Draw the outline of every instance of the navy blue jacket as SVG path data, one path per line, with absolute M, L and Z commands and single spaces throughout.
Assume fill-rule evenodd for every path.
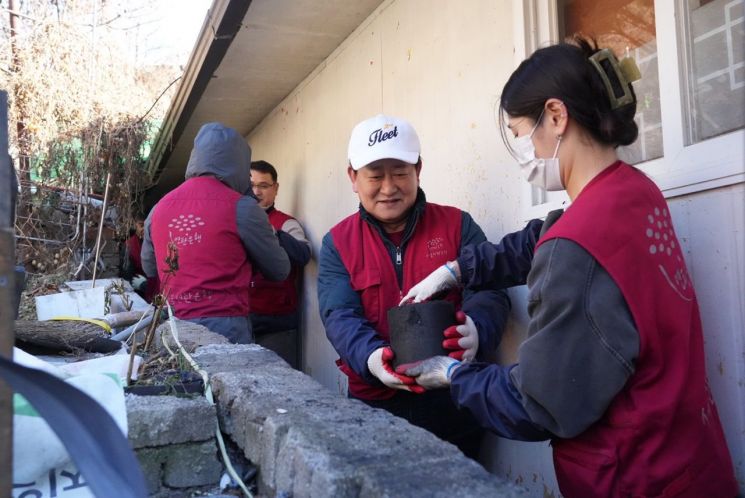
M 318 294 L 320 313 L 329 340 L 341 358 L 359 375 L 371 384 L 380 385 L 379 381 L 367 370 L 367 360 L 370 354 L 378 348 L 388 345 L 365 318 L 359 294 L 351 288 L 349 275 L 336 249 L 331 234 L 327 233 L 323 239 L 319 260 Z M 497 348 L 508 317 L 510 306 L 509 298 L 504 291 L 490 288 L 475 291 L 466 289 L 463 294 L 462 310 L 474 321 L 479 333 L 479 358 L 488 358 Z M 487 241 L 484 233 L 467 212 L 462 212 L 461 247 Z M 360 216 L 378 231 L 388 251 L 400 285 L 403 279 L 402 265 L 396 265 L 396 248 L 373 217 L 360 206 Z M 401 246 L 401 259 L 406 249 L 406 243 L 416 229 L 417 221 L 426 203 L 423 191 L 419 190 L 418 197 L 407 222 Z
M 507 366 L 473 362 L 456 369 L 451 380 L 451 396 L 458 406 L 468 408 L 481 425 L 504 437 L 521 440 L 543 440 L 555 437 L 571 437 L 583 431 L 602 416 L 610 401 L 634 370 L 618 368 L 618 364 L 633 365 L 638 349 L 638 332 L 620 290 L 606 272 L 591 255 L 572 242 L 562 239 L 551 240 L 532 256 L 538 239 L 560 215 L 560 210 L 548 214 L 545 224 L 533 219 L 522 231 L 507 235 L 499 244 L 484 243 L 463 249 L 458 260 L 465 285 L 474 288 L 486 286 L 499 288 L 529 283 L 528 306 L 528 338 L 518 350 L 519 363 Z M 567 397 L 565 387 L 571 385 L 580 395 L 573 398 Z M 592 367 L 576 358 L 597 358 Z
M 462 247 L 461 253 L 457 261 L 461 272 L 461 281 L 467 289 L 475 290 L 486 289 L 502 289 L 519 285 L 524 285 L 531 267 L 535 246 L 539 238 L 543 224 L 543 220 L 533 219 L 522 230 L 505 235 L 497 245 L 487 241 Z
M 469 408 L 481 425 L 504 437 L 525 440 L 543 440 L 551 437 L 550 433 L 532 421 L 522 404 L 523 397 L 513 383 L 510 374 L 513 366 L 507 367 L 476 362 L 462 366 L 453 373 L 451 389 L 452 398 L 458 406 Z M 525 284 L 531 268 L 535 246 L 542 233 L 543 221 L 535 219 L 529 222 L 522 230 L 508 234 L 497 244 L 486 241 L 479 244 L 464 247 L 458 259 L 462 282 L 467 289 L 494 288 L 504 288 Z

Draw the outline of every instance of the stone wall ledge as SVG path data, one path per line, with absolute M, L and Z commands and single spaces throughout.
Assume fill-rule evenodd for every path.
M 455 446 L 441 440 L 428 432 L 386 412 L 332 393 L 308 376 L 294 369 L 272 352 L 256 345 L 211 344 L 196 348 L 193 357 L 210 375 L 222 430 L 232 438 L 251 462 L 259 467 L 259 491 L 264 496 L 290 496 L 297 498 L 449 497 L 525 497 L 525 491 L 488 472 L 476 462 L 464 456 Z

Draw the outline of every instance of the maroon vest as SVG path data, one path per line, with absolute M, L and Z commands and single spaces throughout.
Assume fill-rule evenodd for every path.
M 298 304 L 298 294 L 299 270 L 294 264 L 287 279 L 278 282 L 267 280 L 258 270 L 254 270 L 250 286 L 251 313 L 278 315 L 286 315 L 295 312 Z M 270 222 L 276 230 L 280 230 L 286 221 L 294 218 L 274 208 L 270 208 L 267 213 Z
M 151 232 L 161 286 L 168 292 L 168 299 L 179 318 L 215 317 L 247 316 L 249 311 L 248 285 L 251 272 L 251 265 L 237 230 L 236 217 L 237 202 L 242 196 L 212 176 L 203 176 L 189 179 L 158 202 L 151 218 Z M 174 275 L 167 275 L 165 261 L 171 240 L 178 248 L 178 269 Z
M 351 287 L 359 293 L 366 318 L 385 341 L 389 341 L 389 328 L 387 318 L 387 310 L 398 305 L 403 296 L 409 289 L 447 261 L 456 259 L 460 250 L 462 212 L 456 208 L 427 203 L 418 221 L 413 234 L 406 244 L 403 262 L 403 286 L 399 288 L 396 273 L 388 251 L 377 230 L 361 218 L 359 213 L 349 216 L 330 230 L 334 244 L 350 277 Z M 349 394 L 362 399 L 386 399 L 396 394 L 396 390 L 368 384 L 345 363 L 337 359 L 337 366 L 349 377 Z M 453 291 L 447 298 L 459 307 L 461 298 L 460 291 Z
M 144 274 L 141 261 L 141 255 L 142 241 L 136 234 L 132 234 L 125 242 L 134 271 L 135 274 L 145 275 Z
M 131 259 L 135 274 L 145 275 L 141 262 L 141 255 L 142 241 L 135 233 L 127 239 L 126 244 L 130 259 Z M 148 302 L 151 302 L 154 296 L 158 293 L 159 285 L 159 281 L 157 276 L 153 277 L 148 277 L 145 290 L 142 294 L 143 298 Z
M 616 162 L 591 181 L 555 225 L 548 230 L 537 246 L 550 239 L 561 238 L 572 240 L 589 252 L 610 275 L 624 296 L 639 332 L 640 346 L 635 372 L 609 406 L 603 418 L 577 437 L 553 440 L 555 467 L 561 493 L 567 497 L 625 497 L 668 496 L 698 498 L 734 497 L 737 491 L 732 465 L 716 408 L 707 383 L 704 361 L 703 336 L 697 301 L 666 202 L 656 185 L 641 172 L 625 163 Z

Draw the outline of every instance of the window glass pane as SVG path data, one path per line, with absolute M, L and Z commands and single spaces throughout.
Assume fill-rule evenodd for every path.
M 745 0 L 686 0 L 683 4 L 685 10 L 682 17 L 685 47 L 681 51 L 685 56 L 688 105 L 683 108 L 688 118 L 688 144 L 745 127 Z
M 630 163 L 635 164 L 663 156 L 663 150 L 657 53 L 655 23 L 654 0 L 561 0 L 559 4 L 559 28 L 563 38 L 578 34 L 595 39 L 602 48 L 611 48 L 619 59 L 623 58 L 628 50 L 630 55 L 635 58 L 643 78 L 633 84 L 638 101 L 636 119 L 639 130 L 639 137 L 635 143 L 626 147 L 619 148 L 619 156 Z

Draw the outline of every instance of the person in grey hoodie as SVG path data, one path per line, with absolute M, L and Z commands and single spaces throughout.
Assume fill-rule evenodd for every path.
M 256 268 L 269 280 L 284 280 L 289 274 L 290 262 L 264 212 L 250 192 L 251 149 L 238 132 L 219 123 L 209 123 L 202 126 L 197 135 L 186 170 L 185 182 L 162 198 L 151 210 L 146 220 L 141 256 L 143 269 L 148 277 L 159 276 L 162 292 L 173 308 L 176 317 L 200 324 L 236 343 L 252 343 L 253 336 L 248 318 L 250 307 L 249 288 L 252 268 Z

